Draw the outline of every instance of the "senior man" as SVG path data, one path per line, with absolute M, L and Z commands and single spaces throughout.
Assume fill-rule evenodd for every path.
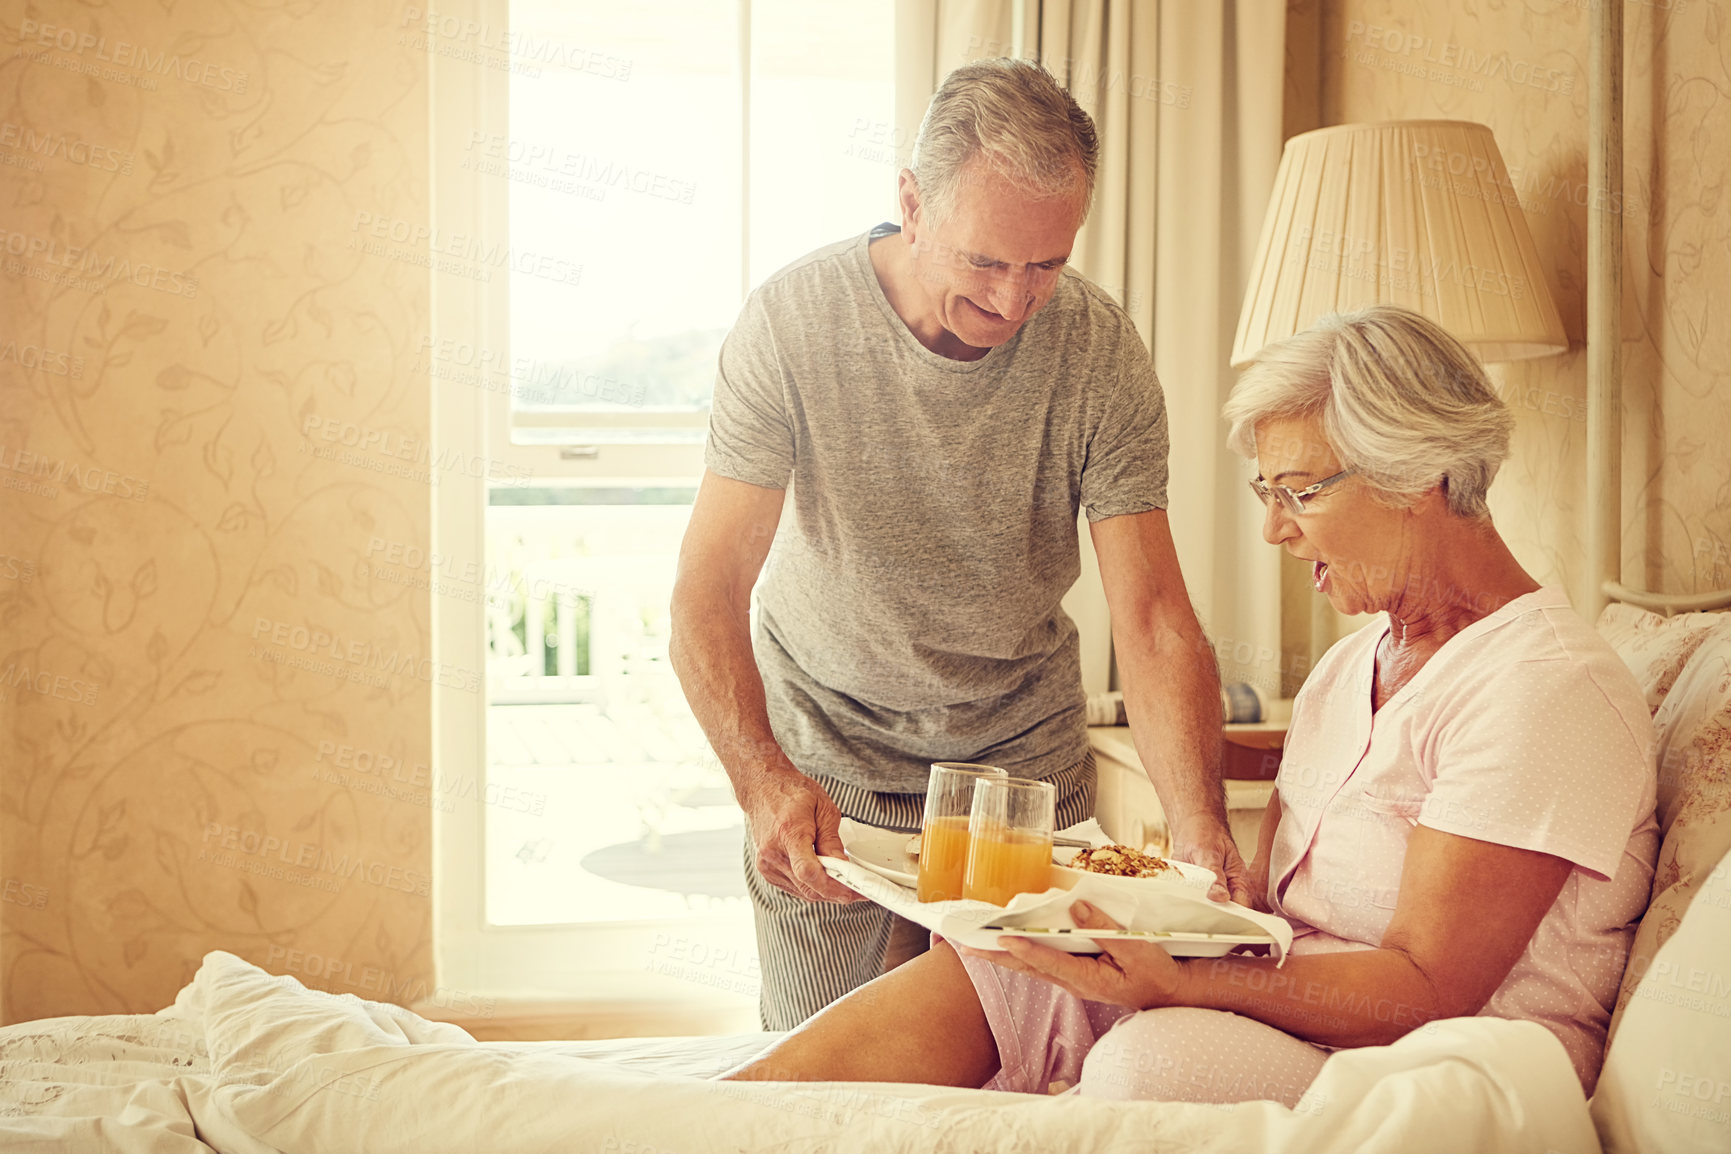
M 1106 591 L 1132 733 L 1168 816 L 1177 855 L 1215 868 L 1244 899 L 1244 868 L 1227 829 L 1218 767 L 1221 737 L 1218 673 L 1184 588 L 1166 518 L 1167 428 L 1162 394 L 1146 349 L 1123 310 L 1066 265 L 1092 196 L 1098 148 L 1092 120 L 1041 67 L 996 59 L 953 71 L 932 100 L 899 187 L 900 228 L 887 224 L 798 260 L 753 291 L 721 350 L 704 474 L 682 547 L 673 602 L 672 659 L 694 713 L 729 775 L 747 821 L 745 872 L 757 922 L 765 1028 L 786 1030 L 924 947 L 925 933 L 828 878 L 815 855 L 841 855 L 840 815 L 878 826 L 918 827 L 930 761 L 981 761 L 1055 784 L 1059 827 L 1093 814 L 1094 764 L 1086 739 L 1077 630 L 1059 603 L 1080 573 L 1076 511 L 1086 509 Z M 748 610 L 761 571 L 755 635 Z M 776 536 L 790 490 L 792 514 Z

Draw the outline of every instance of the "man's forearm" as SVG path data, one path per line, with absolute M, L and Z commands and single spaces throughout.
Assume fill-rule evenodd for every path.
M 1212 648 L 1207 645 L 1199 625 L 1187 607 L 1129 625 L 1118 638 L 1117 654 L 1124 687 L 1125 706 L 1135 746 L 1158 793 L 1170 827 L 1175 829 L 1196 817 L 1207 816 L 1226 821 L 1225 797 L 1220 775 L 1222 732 L 1219 675 Z
M 705 590 L 678 590 L 673 601 L 669 658 L 695 717 L 733 783 L 737 794 L 747 791 L 759 776 L 782 769 L 797 772 L 775 739 L 768 715 L 763 682 L 752 651 L 748 616 L 722 594 Z

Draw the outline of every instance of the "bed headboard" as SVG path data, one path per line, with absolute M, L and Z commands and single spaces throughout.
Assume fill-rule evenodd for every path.
M 1669 616 L 1675 613 L 1707 611 L 1731 608 L 1731 589 L 1711 591 L 1707 593 L 1687 595 L 1663 595 L 1634 590 L 1601 574 L 1596 574 L 1599 589 L 1606 600 L 1624 602 Z

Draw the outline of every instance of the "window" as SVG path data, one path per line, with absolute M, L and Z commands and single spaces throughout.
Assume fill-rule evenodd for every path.
M 797 256 L 895 217 L 895 182 L 892 23 L 895 0 L 817 5 L 786 0 L 665 0 L 644 6 L 585 0 L 470 0 L 495 60 L 434 56 L 435 224 L 506 241 L 510 273 L 486 284 L 435 279 L 435 351 L 479 387 L 455 388 L 436 372 L 435 436 L 488 457 L 487 483 L 439 491 L 435 547 L 483 559 L 490 594 L 483 605 L 436 603 L 435 646 L 447 659 L 485 662 L 487 700 L 434 701 L 439 757 L 481 763 L 493 793 L 529 803 L 487 806 L 475 820 L 438 815 L 440 979 L 473 990 L 654 998 L 721 993 L 749 1013 L 726 1024 L 755 1021 L 755 950 L 740 869 L 741 815 L 667 665 L 667 610 L 677 549 L 696 489 L 717 351 L 749 288 Z

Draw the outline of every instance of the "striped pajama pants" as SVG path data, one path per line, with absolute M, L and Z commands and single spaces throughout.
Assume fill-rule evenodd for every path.
M 926 948 L 927 931 L 866 900 L 843 905 L 807 901 L 774 887 L 760 876 L 755 865 L 755 852 L 748 833 L 744 840 L 744 872 L 754 911 L 761 972 L 760 1017 L 765 1030 L 790 1031 L 834 1001 L 882 974 L 890 947 L 917 942 L 898 963 Z M 925 796 L 874 791 L 811 773 L 845 816 L 868 825 L 911 828 L 920 827 Z M 1094 753 L 1090 750 L 1080 762 L 1046 778 L 1056 787 L 1056 827 L 1061 829 L 1094 816 L 1096 778 Z

